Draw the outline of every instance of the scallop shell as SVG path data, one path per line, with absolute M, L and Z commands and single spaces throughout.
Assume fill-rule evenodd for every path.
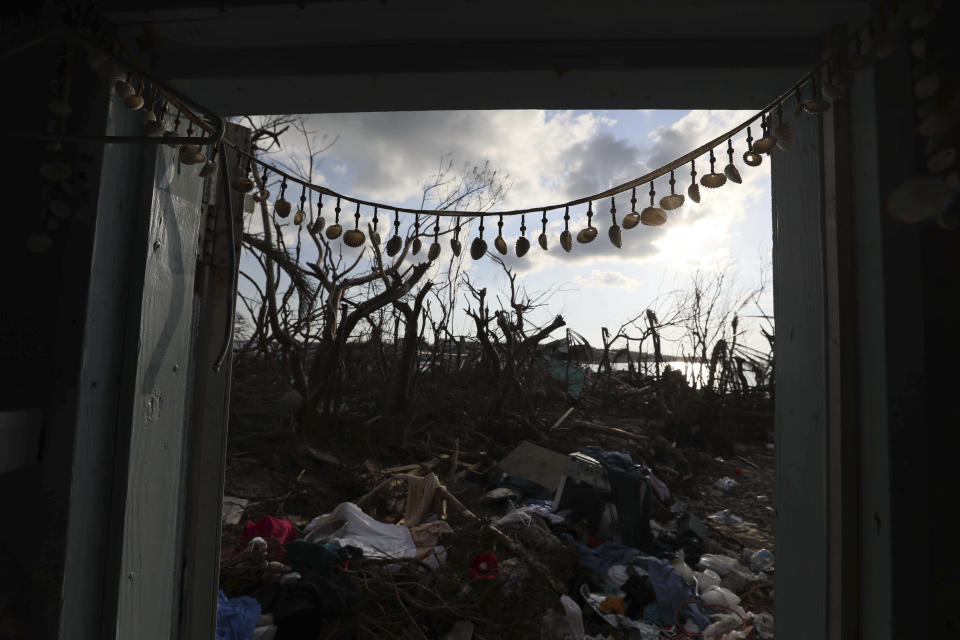
M 422 242 L 418 236 L 412 239 L 410 247 L 411 247 L 410 252 L 411 255 L 417 255 L 420 251 L 422 247 Z
M 62 100 L 53 100 L 48 103 L 48 108 L 53 115 L 60 117 L 67 117 L 72 113 L 72 109 L 68 103 Z
M 487 249 L 487 243 L 481 238 L 477 237 L 472 242 L 470 250 L 471 257 L 475 260 L 482 258 L 485 254 Z
M 560 243 L 562 247 L 566 252 L 570 252 L 572 248 L 572 236 L 568 230 L 564 230 L 560 235 Z
M 144 105 L 144 99 L 140 95 L 132 94 L 127 96 L 123 99 L 125 105 L 129 110 L 134 111 L 141 109 Z
M 327 238 L 332 240 L 338 238 L 342 233 L 342 227 L 339 223 L 335 223 L 330 225 L 326 229 L 325 234 Z
M 381 243 L 381 236 L 379 232 L 375 231 L 373 231 L 371 235 L 371 243 L 374 245 L 379 246 Z
M 783 121 L 779 123 L 773 130 L 773 134 L 776 138 L 776 146 L 783 150 L 787 150 L 792 146 L 794 139 L 794 129 L 792 123 Z
M 713 189 L 714 188 L 718 188 L 726 184 L 727 178 L 724 174 L 711 172 L 702 176 L 700 180 L 700 184 L 705 187 Z
M 577 237 L 577 241 L 584 244 L 592 242 L 597 236 L 599 231 L 594 227 L 587 227 L 578 232 Z
M 640 222 L 640 214 L 636 212 L 632 212 L 624 216 L 622 223 L 624 229 L 631 229 L 637 226 Z
M 770 152 L 775 147 L 777 142 L 776 137 L 769 135 L 754 141 L 754 142 L 751 150 L 759 154 Z
M 154 120 L 146 123 L 144 127 L 144 132 L 146 136 L 151 137 L 160 137 L 164 135 L 165 131 L 163 124 L 158 121 Z
M 762 162 L 763 158 L 762 155 L 753 151 L 748 151 L 743 154 L 743 160 L 745 164 L 752 167 L 759 166 Z
M 738 184 L 742 184 L 742 179 L 738 169 L 735 165 L 731 163 L 726 165 L 724 169 L 724 175 L 732 182 Z
M 494 245 L 497 251 L 502 255 L 506 255 L 508 250 L 507 245 L 503 237 L 498 235 L 494 241 Z
M 661 209 L 657 207 L 647 207 L 640 214 L 641 221 L 644 225 L 651 226 L 659 226 L 665 223 L 667 219 L 666 213 Z
M 953 199 L 954 193 L 943 181 L 933 178 L 915 178 L 906 181 L 893 190 L 887 197 L 886 206 L 888 214 L 893 218 L 902 222 L 913 223 L 934 217 L 946 209 Z
M 934 173 L 939 173 L 944 171 L 953 166 L 957 158 L 957 154 L 955 148 L 945 148 L 931 155 L 927 161 L 927 166 L 928 170 Z
M 528 251 L 530 247 L 530 242 L 526 237 L 522 236 L 517 239 L 515 246 L 515 252 L 518 257 L 523 257 Z
M 941 79 L 938 73 L 928 73 L 921 76 L 914 84 L 914 92 L 916 97 L 920 99 L 926 99 L 934 96 L 941 85 Z
M 175 137 L 179 137 L 179 133 L 175 131 L 170 130 L 166 130 L 162 135 L 168 138 Z M 168 142 L 167 145 L 171 148 L 178 149 L 181 145 L 181 143 L 175 142 Z
M 55 182 L 65 180 L 71 176 L 72 172 L 72 168 L 67 164 L 63 162 L 56 161 L 54 162 L 45 163 L 40 166 L 41 176 L 48 181 Z
M 119 98 L 124 99 L 129 96 L 135 94 L 135 90 L 129 83 L 124 80 L 116 80 L 114 84 L 114 88 L 116 93 Z
M 803 110 L 810 114 L 820 114 L 830 109 L 831 105 L 829 101 L 821 99 L 812 99 L 806 100 L 802 103 Z
M 615 224 L 608 228 L 608 236 L 612 244 L 618 248 L 622 248 L 622 235 L 620 226 Z
M 178 154 L 179 160 L 181 163 L 189 165 L 196 164 L 197 156 L 199 152 L 199 147 L 195 145 L 190 145 L 186 144 L 180 146 Z
M 252 199 L 257 203 L 266 201 L 270 197 L 270 192 L 265 189 L 261 189 L 251 195 Z
M 684 204 L 685 198 L 682 194 L 670 194 L 660 199 L 660 207 L 665 210 L 674 210 L 679 208 Z
M 451 238 L 450 243 L 451 249 L 455 256 L 459 257 L 462 251 L 462 244 L 457 238 Z
M 215 172 L 216 166 L 213 162 L 207 161 L 198 173 L 199 177 L 206 177 L 211 176 Z
M 543 250 L 548 250 L 548 239 L 546 233 L 541 233 L 538 237 L 538 243 Z
M 439 243 L 435 241 L 429 247 L 427 256 L 428 260 L 432 261 L 436 260 L 439 256 L 441 252 L 441 248 Z
M 688 188 L 688 195 L 692 201 L 699 204 L 701 199 L 700 194 L 699 185 L 693 182 Z
M 306 213 L 302 210 L 298 210 L 294 215 L 294 219 L 293 220 L 294 224 L 298 225 L 302 224 L 306 217 Z
M 392 257 L 396 255 L 400 250 L 402 246 L 403 242 L 399 235 L 393 235 L 388 241 L 386 245 L 386 252 L 388 256 Z
M 236 175 L 231 180 L 231 185 L 234 190 L 244 193 L 246 193 L 252 190 L 254 185 L 252 180 L 243 175 Z
M 282 198 L 275 202 L 275 213 L 282 218 L 286 218 L 290 214 L 291 210 L 291 206 L 290 202 Z
M 358 229 L 350 229 L 343 234 L 343 241 L 347 246 L 354 247 L 360 247 L 365 241 L 365 234 Z
M 141 112 L 141 119 L 144 124 L 151 122 L 155 122 L 157 119 L 155 112 L 151 109 L 143 109 Z

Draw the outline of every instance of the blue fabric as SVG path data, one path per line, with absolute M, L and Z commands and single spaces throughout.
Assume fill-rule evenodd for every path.
M 674 625 L 673 612 L 684 603 L 691 600 L 700 601 L 693 590 L 674 569 L 669 562 L 644 554 L 638 550 L 618 543 L 606 542 L 592 549 L 578 543 L 580 565 L 592 572 L 594 583 L 601 587 L 605 582 L 607 573 L 611 566 L 635 564 L 646 570 L 655 593 L 660 614 L 660 622 L 665 625 Z M 686 604 L 680 611 L 680 621 L 689 616 L 703 630 L 709 623 L 706 613 L 700 604 Z
M 261 614 L 261 604 L 251 596 L 245 596 L 237 598 L 228 598 L 224 592 L 220 589 L 218 597 L 216 640 L 251 640 L 259 618 Z

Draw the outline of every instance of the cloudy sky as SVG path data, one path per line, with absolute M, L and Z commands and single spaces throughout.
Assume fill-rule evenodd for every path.
M 454 169 L 486 162 L 506 178 L 510 188 L 499 209 L 529 207 L 581 197 L 629 180 L 667 162 L 723 132 L 749 115 L 743 111 L 564 111 L 518 110 L 328 114 L 310 116 L 306 124 L 318 145 L 335 141 L 321 158 L 313 181 L 365 199 L 419 207 L 424 187 L 445 157 L 453 160 Z M 506 219 L 503 230 L 512 254 L 507 260 L 529 293 L 556 291 L 538 321 L 561 313 L 571 328 L 599 344 L 601 325 L 614 329 L 641 312 L 658 296 L 687 286 L 695 269 L 711 272 L 725 267 L 735 278 L 735 288 L 746 290 L 757 285 L 764 267 L 769 271 L 771 244 L 771 210 L 769 161 L 754 169 L 744 166 L 741 159 L 745 143 L 737 138 L 735 160 L 744 179 L 742 185 L 730 184 L 718 190 L 701 189 L 701 205 L 688 200 L 661 228 L 641 226 L 623 232 L 622 250 L 607 241 L 610 200 L 593 204 L 599 236 L 591 245 L 575 244 L 569 255 L 558 246 L 563 214 L 552 213 L 548 227 L 550 250 L 544 253 L 535 242 L 540 229 L 539 216 L 527 217 L 527 234 L 534 246 L 522 260 L 513 256 L 513 244 L 519 233 L 520 219 Z M 468 256 L 464 265 L 475 284 L 496 292 L 504 287 L 503 271 L 487 258 L 474 263 Z M 293 132 L 284 137 L 284 148 L 295 156 L 304 152 L 303 135 Z M 585 206 L 571 211 L 571 231 L 586 227 Z M 630 210 L 629 192 L 616 198 L 618 221 Z M 690 180 L 689 169 L 677 175 L 678 192 L 684 192 Z M 655 184 L 658 199 L 670 191 L 666 177 Z M 638 189 L 638 211 L 649 202 L 647 188 Z M 485 236 L 491 242 L 496 233 L 495 220 L 488 220 Z M 726 162 L 726 154 L 718 149 L 718 172 Z M 284 229 L 289 241 L 296 239 L 293 225 Z M 353 209 L 345 207 L 342 216 L 352 220 Z M 324 216 L 330 218 L 332 206 L 324 206 Z M 448 243 L 442 241 L 445 257 L 449 255 Z M 707 163 L 697 163 L 702 176 Z M 373 212 L 362 210 L 364 221 Z M 248 229 L 258 230 L 255 218 Z M 276 159 L 290 161 L 283 153 Z

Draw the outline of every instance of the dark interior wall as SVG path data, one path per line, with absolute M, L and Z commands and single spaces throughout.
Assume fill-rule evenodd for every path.
M 52 637 L 56 633 L 57 608 L 48 605 L 59 601 L 66 538 L 77 390 L 97 194 L 101 144 L 65 144 L 61 153 L 46 151 L 44 142 L 4 137 L 8 155 L 2 170 L 7 186 L 0 270 L 4 275 L 4 298 L 0 311 L 0 410 L 41 409 L 44 415 L 38 456 L 21 469 L 0 474 L 0 511 L 8 524 L 0 529 L 0 638 Z M 61 61 L 51 47 L 41 47 L 3 59 L 4 76 L 19 96 L 31 96 L 31 100 L 2 100 L 3 129 L 44 132 L 47 116 L 46 102 L 52 97 L 49 82 L 55 78 Z M 71 128 L 102 131 L 106 104 L 105 83 L 83 64 L 82 50 L 71 75 Z M 50 195 L 69 204 L 73 211 L 68 217 L 43 223 L 47 184 L 40 178 L 40 165 L 58 157 L 73 167 L 72 196 L 59 191 Z M 28 247 L 28 237 L 46 229 L 52 241 L 48 251 L 35 252 Z M 4 20 L 4 42 L 14 42 L 29 32 L 29 25 L 18 31 L 14 22 Z

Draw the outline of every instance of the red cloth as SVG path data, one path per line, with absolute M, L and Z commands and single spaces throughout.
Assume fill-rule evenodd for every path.
M 240 545 L 245 547 L 251 539 L 260 536 L 269 542 L 273 541 L 277 547 L 268 552 L 269 555 L 282 559 L 285 555 L 282 545 L 297 538 L 298 534 L 293 524 L 287 521 L 270 516 L 266 516 L 257 522 L 247 521 L 244 525 L 240 541 Z
M 471 561 L 469 575 L 472 578 L 492 579 L 498 577 L 499 561 L 496 555 L 492 552 L 487 551 L 478 555 Z

